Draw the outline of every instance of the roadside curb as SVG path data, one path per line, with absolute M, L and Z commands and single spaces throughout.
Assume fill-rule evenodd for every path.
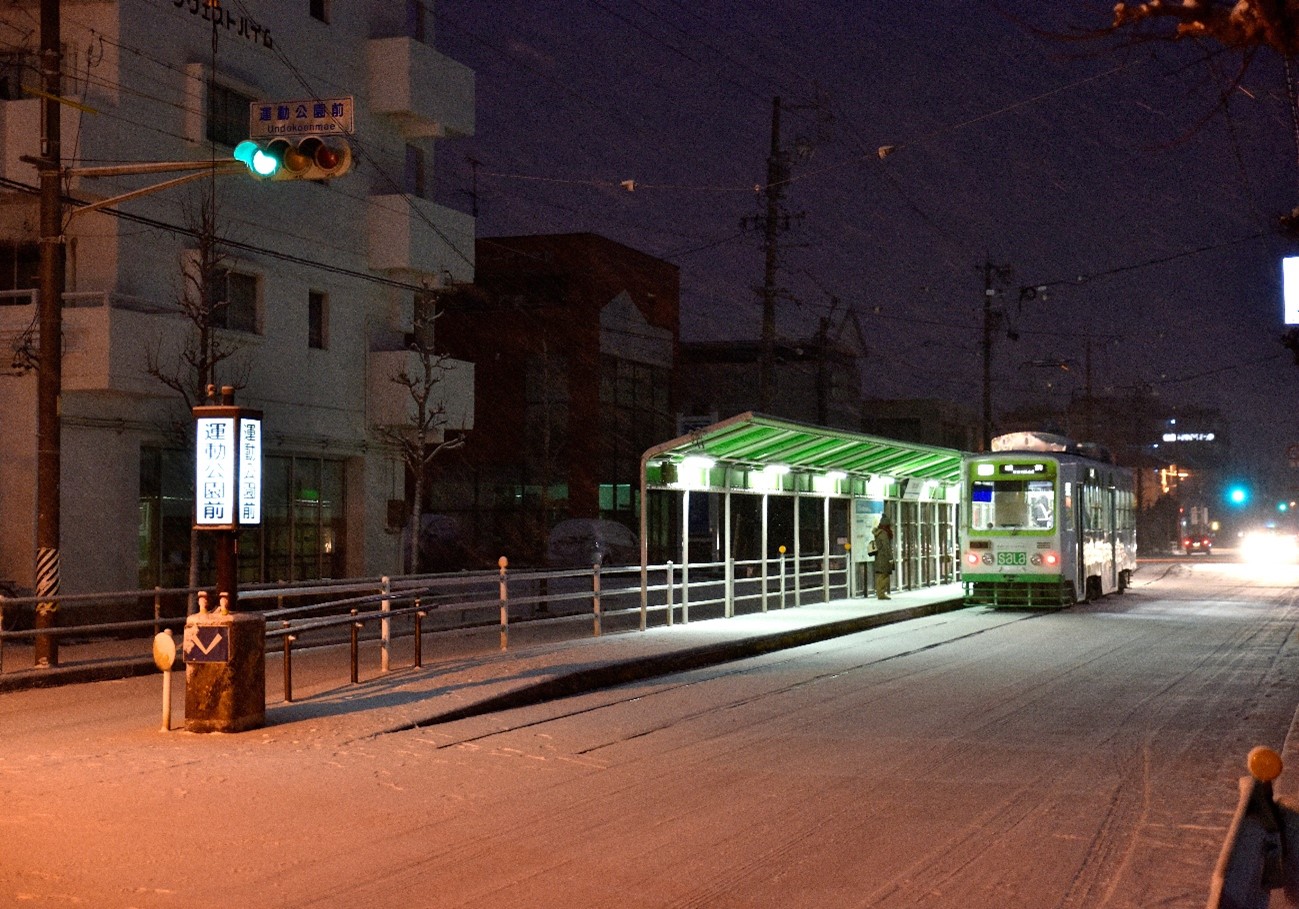
M 595 668 L 579 670 L 499 694 L 465 706 L 436 713 L 426 718 L 374 731 L 369 737 L 421 728 L 562 699 L 601 689 L 739 660 L 844 636 L 887 625 L 962 609 L 966 606 L 962 599 L 952 599 L 774 633 L 609 663 Z
M 97 661 L 92 665 L 79 666 L 75 665 L 50 668 L 21 670 L 0 674 L 0 694 L 31 689 L 56 687 L 65 685 L 125 679 L 160 672 L 149 655 L 138 658 L 127 657 L 114 661 Z

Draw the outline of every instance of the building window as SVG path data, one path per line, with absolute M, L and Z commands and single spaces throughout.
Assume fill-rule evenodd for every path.
M 39 286 L 39 245 L 34 242 L 10 242 L 0 242 L 0 291 L 9 291 L 31 289 Z M 23 296 L 22 302 L 30 301 L 30 297 Z M 0 298 L 0 303 L 6 302 Z
M 404 191 L 410 195 L 421 198 L 425 197 L 426 184 L 425 177 L 425 159 L 424 150 L 418 146 L 407 144 L 405 150 Z
M 217 276 L 213 282 L 211 308 L 211 322 L 214 327 L 257 334 L 259 329 L 258 280 L 254 275 L 225 271 Z
M 346 505 L 344 491 L 344 461 L 309 457 L 273 457 L 266 458 L 263 500 L 261 575 L 263 580 L 294 581 L 345 577 Z
M 328 302 L 327 297 L 324 293 L 316 291 L 310 291 L 308 295 L 308 343 L 310 348 L 317 349 L 326 349 L 328 340 Z
M 0 54 L 0 100 L 23 100 L 22 84 L 24 71 L 38 73 L 35 55 L 20 51 L 7 51 Z
M 311 17 L 325 23 L 329 23 L 329 0 L 310 0 L 310 13 Z
M 248 138 L 250 105 L 255 99 L 225 85 L 209 80 L 209 107 L 206 131 L 206 138 L 215 143 L 231 147 Z
M 426 17 L 427 12 L 424 0 L 407 0 L 407 17 L 406 30 L 407 36 L 417 41 L 427 43 Z
M 346 561 L 344 460 L 268 455 L 264 462 L 263 497 L 263 525 L 241 530 L 239 577 L 240 582 L 295 581 L 344 577 Z M 190 533 L 193 520 L 193 452 L 145 446 L 140 449 L 140 488 L 138 514 L 139 577 L 142 587 L 187 588 Z M 200 583 L 211 583 L 215 574 L 215 557 L 210 535 L 203 533 L 198 554 Z

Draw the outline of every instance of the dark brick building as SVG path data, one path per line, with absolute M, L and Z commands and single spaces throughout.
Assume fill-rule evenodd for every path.
M 435 461 L 428 511 L 452 516 L 478 561 L 491 561 L 503 553 L 519 565 L 540 562 L 548 529 L 566 517 L 614 519 L 634 528 L 638 523 L 639 456 L 647 447 L 675 436 L 676 396 L 673 379 L 679 343 L 679 272 L 673 265 L 592 233 L 483 238 L 476 243 L 476 280 L 472 288 L 443 293 L 435 331 L 438 350 L 475 364 L 475 423 L 463 447 Z

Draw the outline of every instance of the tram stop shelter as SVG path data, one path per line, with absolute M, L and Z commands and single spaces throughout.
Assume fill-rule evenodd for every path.
M 957 581 L 961 451 L 890 439 L 745 412 L 652 447 L 642 455 L 640 471 L 640 521 L 642 598 L 646 590 L 648 565 L 667 563 L 669 588 L 678 577 L 683 598 L 690 596 L 691 574 L 719 585 L 728 616 L 738 600 L 759 600 L 764 610 L 774 595 L 805 602 L 863 595 L 870 589 L 873 561 L 868 554 L 871 535 L 885 512 L 891 517 L 895 536 L 894 589 L 911 589 Z

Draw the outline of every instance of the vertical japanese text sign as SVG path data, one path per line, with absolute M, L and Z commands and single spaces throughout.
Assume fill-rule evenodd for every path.
M 261 444 L 261 412 L 230 406 L 200 406 L 193 408 L 196 425 L 196 495 L 195 524 L 199 529 L 228 530 L 261 524 L 262 455 Z

